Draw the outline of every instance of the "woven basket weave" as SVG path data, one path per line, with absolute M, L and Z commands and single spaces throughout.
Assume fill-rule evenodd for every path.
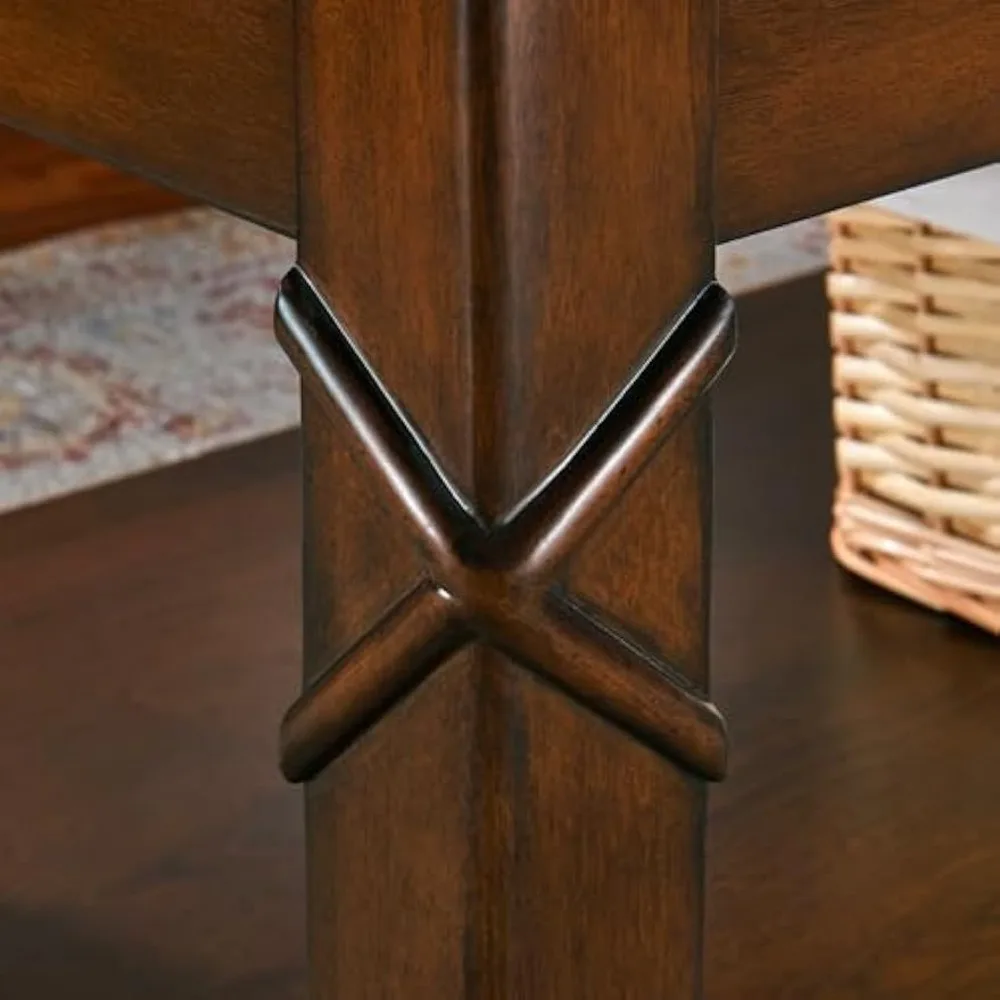
M 834 555 L 848 569 L 896 592 L 1000 634 L 1000 248 L 869 206 L 858 206 L 829 216 L 831 270 L 828 277 L 838 475 L 832 534 Z

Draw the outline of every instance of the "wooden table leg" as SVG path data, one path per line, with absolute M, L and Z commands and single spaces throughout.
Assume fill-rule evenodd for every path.
M 709 0 L 470 3 L 465 0 L 297 0 L 300 179 L 300 264 L 285 282 L 278 306 L 278 335 L 303 375 L 306 464 L 306 692 L 287 715 L 282 763 L 289 778 L 307 781 L 310 948 L 316 1000 L 383 997 L 397 1000 L 693 998 L 699 995 L 705 779 L 722 776 L 725 731 L 705 692 L 710 422 L 702 397 L 732 348 L 732 305 L 712 281 L 716 10 Z

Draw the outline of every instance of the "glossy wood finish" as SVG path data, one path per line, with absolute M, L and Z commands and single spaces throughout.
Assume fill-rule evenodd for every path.
M 715 693 L 731 721 L 732 767 L 727 781 L 712 790 L 710 819 L 706 1000 L 844 1000 L 938 1000 L 945 997 L 989 998 L 1000 995 L 1000 676 L 996 641 L 970 627 L 925 611 L 847 576 L 832 562 L 827 541 L 833 485 L 827 308 L 820 277 L 741 300 L 742 346 L 717 394 L 717 502 L 713 648 Z
M 97 224 L 176 209 L 187 204 L 186 200 L 174 193 L 14 131 L 0 128 L 0 250 L 12 248 L 46 237 Z
M 301 806 L 275 769 L 275 732 L 282 702 L 297 683 L 300 540 L 298 441 L 289 435 L 0 518 L 0 849 L 0 994 L 41 1000 L 90 995 L 115 1000 L 300 1000 L 306 995 Z
M 720 238 L 727 239 L 856 202 L 1000 158 L 1000 0 L 758 0 L 723 0 L 721 7 L 721 68 L 717 166 Z
M 312 991 L 316 998 L 623 997 L 658 990 L 677 1000 L 696 996 L 700 974 L 703 773 L 722 769 L 722 727 L 705 700 L 705 410 L 691 408 L 728 353 L 729 303 L 712 285 L 711 191 L 714 25 L 712 4 L 640 2 L 624 7 L 611 0 L 573 9 L 543 2 L 500 7 L 337 0 L 304 0 L 299 10 L 301 94 L 300 267 L 278 301 L 279 334 L 306 380 L 306 695 L 286 721 L 286 766 L 293 777 L 307 777 Z M 647 365 L 612 409 L 608 408 L 644 359 Z
M 730 238 L 1000 158 L 1000 117 L 994 113 L 1000 81 L 1000 3 L 996 0 L 721 0 L 717 223 L 721 238 Z M 224 3 L 179 4 L 173 0 L 91 0 L 68 8 L 57 0 L 5 0 L 0 5 L 0 34 L 5 47 L 0 67 L 0 120 L 51 137 L 291 234 L 297 226 L 296 201 L 292 0 L 228 0 Z
M 591 0 L 586 5 L 314 0 L 291 1 L 239 0 L 213 5 L 5 0 L 0 25 L 11 56 L 0 70 L 0 110 L 15 123 L 66 138 L 236 210 L 297 231 L 302 286 L 278 303 L 286 341 L 305 376 L 306 695 L 286 722 L 286 771 L 307 781 L 307 849 L 313 997 L 409 999 L 699 997 L 705 778 L 722 772 L 724 734 L 707 700 L 709 425 L 705 406 L 690 406 L 724 355 L 724 302 L 697 321 L 711 286 L 713 240 L 974 161 L 1000 147 L 997 121 L 983 110 L 996 90 L 997 4 L 728 1 L 722 40 L 711 0 Z
M 60 1000 L 86 989 L 105 1000 L 300 1000 L 304 995 L 302 805 L 273 766 L 280 705 L 298 685 L 299 441 L 286 435 L 0 519 L 0 787 L 5 805 L 0 820 L 0 975 L 5 996 Z M 733 753 L 730 777 L 710 793 L 705 999 L 933 1000 L 1000 996 L 1000 808 L 995 776 L 1000 770 L 1000 682 L 994 642 L 846 578 L 829 559 L 830 426 L 825 311 L 821 281 L 814 279 L 739 302 L 743 337 L 739 353 L 715 393 L 717 477 L 712 690 L 731 718 Z M 782 472 L 791 463 L 798 472 L 794 491 Z M 797 595 L 796 614 L 789 615 L 787 593 Z M 641 865 L 623 860 L 640 883 Z
M 293 68 L 292 3 L 288 0 L 227 0 L 207 3 L 178 0 L 89 0 L 67 3 L 62 0 L 1 0 L 0 5 L 0 120 L 148 177 L 189 195 L 280 228 L 294 217 L 295 186 L 292 120 Z
M 427 562 L 426 576 L 382 616 L 369 632 L 315 679 L 284 720 L 283 769 L 291 781 L 310 780 L 438 668 L 474 642 L 500 650 L 614 725 L 701 777 L 717 780 L 725 774 L 725 729 L 715 708 L 691 691 L 678 670 L 641 642 L 563 592 L 563 570 L 709 388 L 733 351 L 733 306 L 719 287 L 712 284 L 679 320 L 620 395 L 546 481 L 498 521 L 485 518 L 445 475 L 418 431 L 389 396 L 303 274 L 296 269 L 285 280 L 277 306 L 278 334 L 314 399 L 333 419 L 342 419 L 352 433 L 344 444 L 382 475 L 398 513 Z

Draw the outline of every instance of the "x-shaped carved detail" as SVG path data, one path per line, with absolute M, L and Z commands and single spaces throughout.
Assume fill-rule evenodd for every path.
M 712 283 L 693 302 L 595 424 L 546 480 L 499 520 L 488 524 L 448 479 L 426 441 L 379 380 L 302 271 L 293 269 L 283 282 L 276 309 L 277 337 L 320 404 L 346 419 L 362 456 L 382 474 L 427 564 L 427 576 L 383 615 L 379 622 L 324 672 L 289 710 L 282 726 L 282 770 L 291 781 L 307 780 L 453 653 L 475 639 L 484 640 L 550 681 L 572 697 L 701 776 L 718 780 L 725 771 L 726 730 L 717 709 L 697 694 L 682 675 L 651 650 L 566 594 L 559 584 L 560 571 L 648 463 L 673 428 L 716 377 L 732 352 L 735 337 L 732 302 L 720 287 Z

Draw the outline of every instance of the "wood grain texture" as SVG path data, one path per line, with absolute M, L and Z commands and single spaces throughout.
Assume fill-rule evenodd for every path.
M 141 174 L 189 195 L 279 228 L 293 219 L 295 194 L 293 117 L 292 4 L 287 0 L 227 0 L 223 3 L 179 3 L 174 0 L 94 0 L 69 4 L 56 0 L 5 0 L 0 6 L 0 34 L 4 53 L 0 65 L 0 120 Z
M 9 129 L 0 128 L 0 250 L 12 248 L 37 240 L 97 224 L 178 209 L 188 204 L 186 199 L 174 193 Z
M 617 698 L 648 712 L 661 702 L 634 694 L 642 677 L 662 691 L 705 692 L 706 472 L 705 409 L 693 409 L 700 364 L 661 367 L 652 349 L 710 279 L 714 22 L 712 4 L 619 3 L 603 0 L 569 11 L 542 2 L 492 8 L 450 1 L 399 7 L 388 0 L 302 0 L 298 16 L 301 132 L 300 266 L 318 291 L 318 306 L 289 284 L 278 307 L 283 340 L 304 375 L 307 458 L 306 676 L 317 685 L 289 718 L 293 760 L 329 722 L 336 756 L 308 785 L 310 934 L 315 997 L 623 997 L 663 992 L 689 1000 L 699 992 L 704 788 L 691 774 L 602 717 Z M 657 562 L 669 606 L 677 686 L 647 659 L 617 660 L 609 653 L 625 615 L 596 642 L 547 612 L 600 517 L 613 522 L 627 485 L 655 474 L 659 484 L 678 483 L 676 509 L 645 505 L 613 586 L 626 591 L 634 563 Z M 408 650 L 443 591 L 454 597 L 471 632 L 466 644 L 343 748 L 335 745 L 344 699 L 327 695 L 372 669 L 395 685 L 398 675 L 383 662 L 387 634 Z M 656 376 L 630 419 L 614 417 L 533 503 L 522 501 L 585 434 L 644 359 Z M 371 635 L 373 641 L 338 659 L 402 595 L 421 585 L 437 595 Z M 717 340 L 693 319 L 669 340 L 670 353 Z M 583 594 L 599 588 L 583 572 L 572 578 Z
M 726 735 L 716 709 L 691 692 L 674 667 L 638 638 L 563 593 L 562 570 L 619 503 L 650 461 L 698 404 L 730 356 L 734 345 L 733 305 L 718 285 L 709 285 L 630 380 L 628 385 L 540 487 L 498 520 L 489 520 L 447 477 L 417 429 L 386 391 L 304 274 L 294 269 L 284 280 L 276 309 L 277 335 L 301 375 L 303 386 L 330 416 L 349 425 L 345 447 L 380 474 L 415 547 L 424 554 L 426 577 L 383 614 L 374 626 L 313 681 L 286 718 L 283 730 L 283 770 L 292 781 L 310 779 L 432 672 L 475 639 L 500 649 L 593 711 L 698 775 L 718 779 L 724 774 Z
M 995 110 L 1000 80 L 995 53 L 1000 45 L 1000 5 L 994 0 L 971 4 L 958 0 L 721 0 L 717 173 L 719 235 L 728 239 L 1000 158 L 1000 126 Z M 224 5 L 179 5 L 171 0 L 138 0 L 127 5 L 101 0 L 69 9 L 55 0 L 7 0 L 0 9 L 0 35 L 5 41 L 5 57 L 0 66 L 0 118 L 86 151 L 291 234 L 297 227 L 291 0 L 232 0 Z M 567 69 L 551 49 L 554 25 L 570 13 L 527 14 L 509 42 L 543 51 L 556 82 Z M 356 69 L 354 44 L 369 15 L 346 16 L 334 44 L 337 57 Z M 444 5 L 404 15 L 427 32 L 453 38 L 457 25 L 438 21 Z M 519 136 L 571 172 L 578 164 L 571 147 L 548 149 L 549 136 L 543 133 Z M 575 219 L 588 217 L 591 176 L 574 177 Z M 572 100 L 614 101 L 614 90 L 589 92 L 583 71 Z M 519 96 L 515 80 L 510 89 L 512 100 L 550 100 L 541 78 L 532 97 Z M 664 8 L 649 9 L 651 39 L 656 39 Z M 663 224 L 664 218 L 630 220 L 641 227 Z M 531 118 L 511 117 L 512 133 Z M 455 60 L 435 72 L 461 72 Z M 544 226 L 544 212 L 523 225 Z M 614 139 L 613 121 L 605 138 Z
M 0 970 L 5 996 L 60 1000 L 86 989 L 106 1000 L 291 1000 L 305 996 L 302 809 L 274 768 L 274 726 L 299 681 L 300 443 L 292 433 L 0 518 L 0 852 Z M 742 349 L 715 395 L 718 482 L 712 642 L 714 692 L 730 712 L 734 747 L 732 774 L 710 794 L 705 993 L 706 999 L 933 1000 L 1000 996 L 1000 806 L 995 776 L 1000 770 L 1000 679 L 995 642 L 844 576 L 830 558 L 826 537 L 833 484 L 825 299 L 819 278 L 741 301 Z M 522 722 L 539 762 L 506 773 L 525 775 L 516 801 L 550 819 L 517 846 L 546 887 L 568 876 L 586 893 L 610 875 L 583 830 L 592 820 L 581 806 L 617 816 L 628 889 L 609 902 L 621 929 L 632 905 L 657 914 L 659 873 L 671 862 L 643 813 L 622 810 L 621 770 L 603 771 L 614 729 L 597 729 L 548 691 L 539 690 Z M 440 723 L 444 740 L 407 757 L 390 738 L 380 746 L 404 771 L 397 786 L 388 767 L 368 790 L 396 794 L 467 738 L 474 676 L 457 672 L 400 720 L 404 738 Z M 392 849 L 412 851 L 414 879 L 444 874 L 434 835 L 452 828 L 455 802 L 434 777 L 424 794 L 443 815 L 434 829 L 402 799 L 377 802 L 410 830 Z M 554 950 L 585 948 L 572 921 L 552 921 L 529 886 L 506 911 Z M 406 954 L 420 925 L 402 910 L 382 915 L 399 932 L 382 940 L 364 939 L 345 921 L 358 946 L 421 969 L 442 953 Z M 355 850 L 366 873 L 378 872 L 387 857 L 388 828 L 369 826 L 371 861 L 360 828 L 344 820 L 336 845 Z M 673 777 L 635 746 L 626 761 L 655 816 Z M 546 966 L 535 966 L 517 997 L 552 986 Z M 377 906 L 361 878 L 349 885 L 362 914 Z M 377 760 L 360 746 L 355 780 L 366 780 Z M 431 900 L 440 907 L 457 892 L 446 879 Z M 535 684 L 526 674 L 491 674 L 497 682 Z M 578 782 L 594 782 L 604 799 L 575 794 Z M 788 489 L 788 464 L 797 469 L 796 490 Z M 604 987 L 614 966 L 595 972 Z M 464 829 L 452 849 L 467 851 Z
M 713 644 L 717 694 L 731 719 L 734 754 L 731 776 L 711 797 L 706 995 L 713 1000 L 755 998 L 837 1000 L 935 1000 L 951 996 L 986 998 L 1000 994 L 1000 783 L 1000 678 L 996 640 L 855 580 L 838 569 L 829 552 L 830 500 L 834 487 L 826 302 L 821 278 L 813 278 L 740 300 L 743 346 L 716 397 L 718 486 Z
M 722 0 L 720 33 L 720 104 L 718 116 L 718 224 L 721 239 L 727 239 L 856 202 L 1000 158 L 1000 1 L 950 0 Z
M 46 1000 L 82 993 L 114 1000 L 289 1000 L 306 995 L 300 806 L 274 769 L 274 732 L 280 705 L 297 682 L 299 579 L 299 452 L 294 434 L 227 452 L 0 518 L 0 843 L 0 978 L 3 994 Z

